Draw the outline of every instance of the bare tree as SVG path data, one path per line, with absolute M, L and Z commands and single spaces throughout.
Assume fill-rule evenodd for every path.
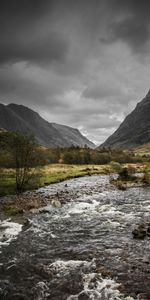
M 15 170 L 16 190 L 18 192 L 22 192 L 25 186 L 33 176 L 33 167 L 35 166 L 37 158 L 36 152 L 37 144 L 36 144 L 34 136 L 30 135 L 24 135 L 20 133 L 16 132 L 12 132 L 14 133 L 8 133 L 7 143 L 7 147 L 9 150 L 11 154 L 14 164 Z

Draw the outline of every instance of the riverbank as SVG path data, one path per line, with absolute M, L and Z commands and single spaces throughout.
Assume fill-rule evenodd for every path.
M 3 219 L 6 218 L 10 217 L 14 220 L 20 220 L 24 220 L 24 216 L 28 213 L 34 214 L 36 213 L 40 213 L 40 211 L 44 212 L 44 207 L 50 206 L 57 208 L 61 207 L 64 204 L 70 201 L 70 193 L 68 196 L 67 188 L 64 184 L 64 191 L 60 193 L 56 192 L 52 195 L 48 195 L 43 192 L 36 190 L 38 191 L 31 191 L 16 195 L 12 195 L 6 196 L 1 198 L 0 207 L 0 215 Z
M 39 169 L 39 168 L 35 170 L 35 177 L 31 180 L 30 185 L 26 186 L 27 191 L 23 193 L 19 194 L 15 194 L 15 171 L 12 169 L 5 169 L 1 170 L 0 185 L 0 212 L 1 218 L 5 218 L 10 217 L 15 218 L 23 215 L 27 212 L 34 212 L 39 209 L 47 205 L 60 206 L 66 202 L 66 197 L 68 202 L 70 200 L 67 196 L 67 188 L 64 192 L 63 196 L 57 193 L 52 196 L 47 196 L 40 192 L 37 192 L 37 189 L 53 184 L 57 183 L 62 182 L 69 179 L 100 174 L 106 174 L 110 173 L 111 169 L 109 165 L 76 165 L 54 164 L 50 164 Z
M 51 205 L 55 207 L 60 207 L 64 204 L 70 201 L 70 194 L 68 198 L 68 193 L 67 184 L 64 183 L 64 192 L 59 194 L 57 190 L 54 195 L 46 195 L 39 190 L 40 186 L 44 188 L 50 184 L 58 183 L 69 179 L 78 178 L 86 176 L 99 175 L 109 174 L 109 180 L 112 185 L 116 188 L 123 191 L 129 188 L 139 187 L 143 187 L 149 185 L 147 173 L 143 175 L 139 173 L 135 176 L 131 176 L 126 180 L 116 176 L 113 172 L 114 172 L 114 164 L 104 165 L 68 165 L 56 164 L 54 165 L 49 165 L 42 168 L 41 173 L 40 182 L 36 182 L 35 186 L 32 186 L 30 186 L 31 191 L 27 191 L 21 194 L 5 195 L 5 192 L 9 192 L 4 188 L 4 196 L 0 197 L 0 212 L 1 218 L 5 218 L 10 217 L 16 218 L 16 216 L 22 216 L 26 213 L 29 212 L 33 213 L 46 206 Z M 134 165 L 129 164 L 123 166 L 126 168 L 131 169 L 137 172 L 141 172 L 145 170 L 145 169 L 149 170 L 149 165 L 138 164 Z M 14 170 L 6 170 L 7 172 L 6 178 L 8 179 L 8 184 L 11 186 L 9 179 L 13 178 L 14 174 Z M 33 187 L 36 189 L 32 191 Z
M 82 177 L 87 175 L 100 174 L 106 174 L 110 173 L 112 169 L 110 165 L 79 165 L 59 164 L 51 164 L 44 166 L 35 168 L 33 175 L 29 183 L 29 184 L 24 187 L 24 191 L 37 189 L 44 186 L 51 184 L 56 183 L 72 178 Z M 15 194 L 16 193 L 15 186 L 15 170 L 13 169 L 8 169 L 4 168 L 6 169 L 0 169 L 0 195 L 1 197 L 7 195 Z
M 44 166 L 35 168 L 33 175 L 28 184 L 24 186 L 24 191 L 34 190 L 47 185 L 60 182 L 71 178 L 75 178 L 82 177 L 88 175 L 88 176 L 102 174 L 109 174 L 118 172 L 118 164 L 120 169 L 126 167 L 132 169 L 135 173 L 148 172 L 150 171 L 150 163 L 126 164 L 122 165 L 111 162 L 113 163 L 102 165 L 80 165 L 58 164 L 51 164 Z M 16 193 L 15 186 L 15 169 L 8 169 L 0 169 L 0 197 L 7 195 L 11 195 Z

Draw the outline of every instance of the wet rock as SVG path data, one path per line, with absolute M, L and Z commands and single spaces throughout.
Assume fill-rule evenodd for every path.
M 147 224 L 140 224 L 132 231 L 133 237 L 133 238 L 138 239 L 143 239 L 147 237 L 150 237 L 150 228 L 149 223 Z
M 88 294 L 84 292 L 81 292 L 78 297 L 78 300 L 87 300 L 91 299 L 90 295 L 86 295 Z M 74 299 L 75 299 L 75 298 L 74 297 Z
M 146 231 L 144 230 L 136 229 L 135 228 L 132 232 L 134 238 L 139 239 L 144 239 L 146 236 Z
M 117 183 L 117 188 L 120 190 L 125 191 L 127 188 L 128 187 L 124 184 L 120 182 Z
M 56 200 L 52 200 L 51 205 L 52 203 L 52 206 L 56 208 L 60 208 L 61 206 L 61 202 L 59 200 L 55 199 Z
M 106 267 L 102 266 L 100 267 L 98 267 L 97 270 L 98 273 L 102 273 L 101 274 L 104 278 L 107 277 L 111 276 L 112 274 L 111 273 Z
M 42 214 L 50 213 L 50 210 L 45 208 L 41 209 L 38 211 L 40 214 L 44 213 Z
M 30 223 L 29 219 L 25 218 L 23 221 L 23 225 L 25 226 L 29 226 L 30 224 Z
M 140 293 L 139 295 L 138 293 L 137 300 L 148 300 L 147 295 L 144 293 Z
M 8 269 L 6 269 L 9 274 L 11 273 L 11 275 L 15 276 L 16 275 L 18 271 L 17 266 L 16 264 L 11 264 L 13 265 L 10 265 L 6 268 Z
M 8 239 L 8 238 L 4 233 L 1 239 L 1 241 L 2 243 L 7 241 Z
M 40 212 L 39 208 L 33 208 L 29 210 L 32 214 L 36 214 Z

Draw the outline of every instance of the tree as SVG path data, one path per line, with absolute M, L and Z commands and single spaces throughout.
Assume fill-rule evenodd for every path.
M 32 135 L 24 135 L 20 133 L 16 132 L 7 133 L 5 137 L 5 146 L 8 150 L 10 153 L 14 162 L 15 172 L 16 190 L 18 193 L 23 191 L 24 187 L 29 181 L 32 177 L 33 175 L 33 171 L 32 167 L 36 166 L 35 165 L 35 161 L 37 160 L 36 150 L 37 146 L 35 139 Z

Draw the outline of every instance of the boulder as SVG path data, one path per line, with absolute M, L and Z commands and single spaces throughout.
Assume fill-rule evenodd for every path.
M 53 207 L 58 208 L 62 207 L 61 206 L 61 202 L 58 200 L 57 199 L 53 199 L 51 203 Z
M 132 230 L 133 238 L 139 239 L 143 239 L 147 237 L 150 237 L 150 224 L 148 223 L 149 224 L 145 223 L 147 224 L 139 224 L 133 231 Z

